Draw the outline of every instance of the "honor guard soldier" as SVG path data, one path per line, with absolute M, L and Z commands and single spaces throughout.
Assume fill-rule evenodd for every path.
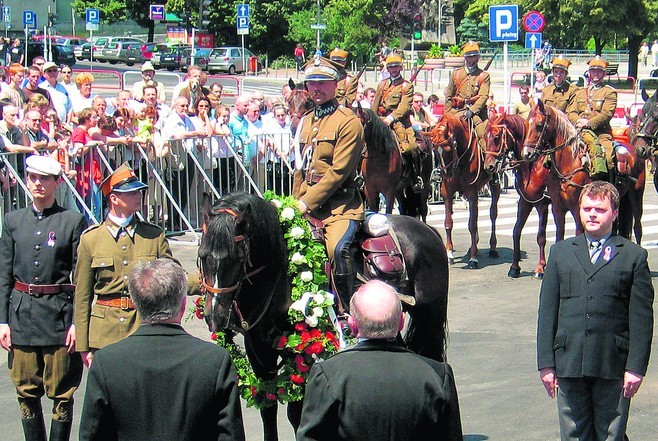
M 299 144 L 300 152 L 293 193 L 298 200 L 298 210 L 324 223 L 326 250 L 331 263 L 332 281 L 344 311 L 348 310 L 349 301 L 353 292 L 355 273 L 349 254 L 349 247 L 364 218 L 364 204 L 354 181 L 364 146 L 364 131 L 360 122 L 351 109 L 340 106 L 336 98 L 336 89 L 341 66 L 334 61 L 319 56 L 305 64 L 305 86 L 315 104 L 315 108 L 306 113 L 301 124 Z
M 81 236 L 75 277 L 76 289 L 74 322 L 77 329 L 77 350 L 82 353 L 82 359 L 86 366 L 90 367 L 94 351 L 124 338 L 133 333 L 140 324 L 137 313 L 128 291 L 128 277 L 136 262 L 154 260 L 161 257 L 173 258 L 163 230 L 157 226 L 139 220 L 136 214 L 141 208 L 142 192 L 148 186 L 139 181 L 130 167 L 125 162 L 101 183 L 101 189 L 107 200 L 109 211 L 105 220 L 100 224 L 89 228 Z
M 490 90 L 490 77 L 489 73 L 479 68 L 480 51 L 478 43 L 471 41 L 462 46 L 462 51 L 465 61 L 465 66 L 454 70 L 450 76 L 449 83 L 445 91 L 445 112 L 457 115 L 466 120 L 473 123 L 482 152 L 486 149 L 484 134 L 488 113 L 486 103 Z
M 50 441 L 69 440 L 73 415 L 73 395 L 82 380 L 82 361 L 76 350 L 76 329 L 72 324 L 74 288 L 70 278 L 76 262 L 76 252 L 82 232 L 86 226 L 85 218 L 80 214 L 63 208 L 57 204 L 55 197 L 62 169 L 58 161 L 51 157 L 33 155 L 26 159 L 27 186 L 33 200 L 31 206 L 6 214 L 0 244 L 0 345 L 9 352 L 9 373 L 17 392 L 22 424 L 26 440 L 46 441 L 46 437 L 41 398 L 45 393 L 53 402 Z
M 386 57 L 386 68 L 390 74 L 389 78 L 383 80 L 378 84 L 376 92 L 371 108 L 376 111 L 383 121 L 389 125 L 397 136 L 399 146 L 406 165 L 403 179 L 412 182 L 412 190 L 417 193 L 423 190 L 424 184 L 420 175 L 421 167 L 420 152 L 417 145 L 414 131 L 409 117 L 412 111 L 412 104 L 414 92 L 414 85 L 401 76 L 402 64 L 402 58 L 399 54 L 393 53 Z
M 554 59 L 552 63 L 552 73 L 553 81 L 543 89 L 541 99 L 544 104 L 552 106 L 565 113 L 566 110 L 573 101 L 578 87 L 570 83 L 567 78 L 570 61 L 561 56 Z
M 348 74 L 345 68 L 346 66 L 346 60 L 349 52 L 343 50 L 338 48 L 333 49 L 330 53 L 328 58 L 341 66 L 339 73 L 339 79 L 336 90 L 336 98 L 338 103 L 348 108 L 351 108 L 353 102 L 355 101 L 358 87 L 358 80 L 352 76 Z
M 613 142 L 612 129 L 610 123 L 617 105 L 617 91 L 609 85 L 604 84 L 605 72 L 608 65 L 607 61 L 599 56 L 597 56 L 588 62 L 588 70 L 589 86 L 578 90 L 572 103 L 567 109 L 567 113 L 570 120 L 581 132 L 582 139 L 587 144 L 592 164 L 590 168 L 590 175 L 593 180 L 607 180 L 609 171 L 614 173 L 613 154 Z

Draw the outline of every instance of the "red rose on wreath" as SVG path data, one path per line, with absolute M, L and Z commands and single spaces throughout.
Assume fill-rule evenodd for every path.
M 304 384 L 305 381 L 303 376 L 295 374 L 291 374 L 290 377 L 291 381 L 295 384 L 300 385 Z
M 287 341 L 287 337 L 285 336 L 281 336 L 278 341 L 277 344 L 277 349 L 283 349 L 286 345 Z
M 310 370 L 310 366 L 307 365 L 303 356 L 298 354 L 295 358 L 295 363 L 298 371 L 302 372 L 303 373 L 307 372 Z
M 298 322 L 298 323 L 294 325 L 294 327 L 295 331 L 300 332 L 305 331 L 307 327 L 306 323 L 302 322 Z
M 315 342 L 305 348 L 304 351 L 305 353 L 310 355 L 315 354 L 319 354 L 323 352 L 324 348 L 322 342 Z
M 271 401 L 275 401 L 277 400 L 277 396 L 274 394 L 268 392 L 267 394 L 266 392 L 266 398 Z

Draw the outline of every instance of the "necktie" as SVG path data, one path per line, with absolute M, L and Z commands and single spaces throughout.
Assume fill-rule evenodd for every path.
M 590 243 L 590 258 L 592 263 L 595 264 L 599 256 L 602 245 L 603 244 L 599 241 L 595 240 L 591 242 Z

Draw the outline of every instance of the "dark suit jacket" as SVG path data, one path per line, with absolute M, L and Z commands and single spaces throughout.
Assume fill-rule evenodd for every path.
M 606 241 L 596 264 L 590 262 L 588 245 L 585 235 L 559 242 L 552 247 L 541 288 L 537 339 L 538 353 L 538 368 L 556 367 L 557 377 L 594 377 L 606 379 L 620 379 L 626 370 L 645 375 L 650 353 L 653 330 L 653 304 L 654 293 L 647 261 L 647 251 L 620 236 L 612 236 Z
M 179 325 L 152 325 L 142 324 L 134 334 L 121 341 L 97 351 L 89 373 L 80 426 L 80 440 L 195 440 L 245 440 L 236 372 L 228 353 L 216 345 L 190 336 Z
M 297 432 L 297 441 L 316 440 L 397 440 L 463 440 L 458 400 L 452 371 L 449 365 L 420 356 L 391 342 L 380 340 L 368 340 L 360 343 L 354 348 L 343 351 L 313 366 L 306 389 L 300 427 Z

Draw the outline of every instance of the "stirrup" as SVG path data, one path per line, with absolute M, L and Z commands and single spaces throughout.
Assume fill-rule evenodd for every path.
M 419 193 L 423 191 L 424 189 L 424 183 L 421 177 L 420 176 L 416 176 L 413 181 L 412 187 L 412 191 L 416 192 L 414 193 Z
M 435 183 L 433 182 L 439 183 L 443 180 L 442 179 L 441 173 L 439 169 L 436 168 L 432 170 L 430 177 L 430 182 Z

